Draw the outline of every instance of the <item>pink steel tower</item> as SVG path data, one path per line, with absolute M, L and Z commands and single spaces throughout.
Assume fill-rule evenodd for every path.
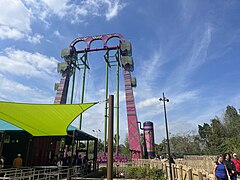
M 77 38 L 71 43 L 69 48 L 64 49 L 62 52 L 62 58 L 63 56 L 66 62 L 59 64 L 58 69 L 62 74 L 61 82 L 56 86 L 57 94 L 55 99 L 55 103 L 66 103 L 66 98 L 68 89 L 69 81 L 71 74 L 72 67 L 74 56 L 79 53 L 85 53 L 85 56 L 89 52 L 116 49 L 120 49 L 120 54 L 121 64 L 123 68 L 125 85 L 126 103 L 128 123 L 128 138 L 131 154 L 132 159 L 142 158 L 142 151 L 140 139 L 140 135 L 137 118 L 134 97 L 133 91 L 132 87 L 136 87 L 136 79 L 133 77 L 131 77 L 131 73 L 134 69 L 134 65 L 132 55 L 132 50 L 131 43 L 126 41 L 124 37 L 121 34 L 116 33 L 112 34 L 100 35 L 94 36 L 90 36 Z M 116 37 L 120 39 L 120 46 L 106 46 L 109 39 Z M 104 43 L 104 47 L 92 49 L 90 44 L 96 40 L 102 40 Z M 86 49 L 79 50 L 75 49 L 75 45 L 80 41 L 84 41 L 87 45 Z M 117 148 L 116 153 L 118 157 L 118 150 Z M 119 137 L 117 131 L 117 139 Z M 86 66 L 85 62 L 83 62 Z M 81 121 L 80 124 L 81 127 Z

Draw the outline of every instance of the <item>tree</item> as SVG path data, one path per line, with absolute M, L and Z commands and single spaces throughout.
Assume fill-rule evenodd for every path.
M 204 152 L 207 154 L 216 154 L 230 152 L 228 153 L 239 152 L 240 150 L 240 116 L 236 109 L 232 106 L 227 106 L 222 122 L 218 116 L 211 120 L 211 124 L 210 125 L 206 123 L 205 122 L 203 126 L 199 125 L 198 128 L 198 132 L 204 146 Z
M 130 157 L 130 151 L 129 146 L 128 137 L 127 134 L 124 142 L 124 144 L 120 144 L 119 147 L 119 153 L 124 156 Z
M 239 136 L 240 130 L 240 116 L 237 111 L 233 106 L 227 106 L 227 108 L 224 115 L 224 124 L 227 130 L 227 135 L 230 137 L 234 137 Z
M 240 135 L 239 137 L 240 131 L 240 116 L 236 109 L 232 106 L 227 106 L 227 108 L 224 115 L 224 124 L 226 131 L 226 136 L 221 146 L 221 149 L 227 152 L 240 152 Z

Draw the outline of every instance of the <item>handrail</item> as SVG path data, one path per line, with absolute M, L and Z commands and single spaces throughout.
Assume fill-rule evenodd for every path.
M 55 166 L 51 167 L 52 166 L 38 167 L 32 167 L 15 169 L 1 169 L 0 172 L 0 176 L 1 174 L 4 176 L 0 177 L 0 180 L 4 179 L 15 180 L 25 179 L 32 180 L 30 179 L 39 180 L 51 179 L 53 178 L 58 180 L 62 178 L 66 178 L 68 179 L 71 177 L 80 177 L 86 175 L 88 172 L 88 168 L 87 163 L 86 165 L 78 166 L 74 166 L 70 167 L 66 166 L 60 167 Z

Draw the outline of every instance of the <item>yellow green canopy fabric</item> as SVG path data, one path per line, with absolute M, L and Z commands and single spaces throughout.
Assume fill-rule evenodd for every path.
M 72 104 L 28 104 L 22 103 L 4 102 L 0 102 L 0 119 L 10 123 L 23 129 L 28 132 L 34 136 L 60 136 L 67 135 L 67 128 L 75 118 L 86 110 L 91 107 L 96 103 Z

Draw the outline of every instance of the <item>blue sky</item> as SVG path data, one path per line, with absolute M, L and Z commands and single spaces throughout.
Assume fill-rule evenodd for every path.
M 238 81 L 240 73 L 239 69 L 240 39 L 240 2 L 236 0 L 219 1 L 215 0 L 161 0 L 157 1 L 149 0 L 134 1 L 118 0 L 22 0 L 0 0 L 0 83 L 0 100 L 37 103 L 53 103 L 55 94 L 53 88 L 55 82 L 59 82 L 60 76 L 56 70 L 57 63 L 61 61 L 60 50 L 66 47 L 77 37 L 114 33 L 119 33 L 132 42 L 135 67 L 133 75 L 137 77 L 138 87 L 134 90 L 139 122 L 153 121 L 155 125 L 155 139 L 158 144 L 165 136 L 165 130 L 162 103 L 158 101 L 164 91 L 170 101 L 167 105 L 169 125 L 169 130 L 171 134 L 196 132 L 198 124 L 202 124 L 217 116 L 222 117 L 226 105 L 232 105 L 239 109 L 240 87 Z M 87 72 L 87 78 L 85 102 L 104 100 L 104 81 L 105 75 L 103 53 L 89 53 L 89 60 L 91 70 Z M 85 113 L 83 123 L 83 130 L 93 134 L 92 129 L 99 129 L 103 132 L 98 135 L 103 138 L 104 103 L 94 107 Z M 120 140 L 123 141 L 127 132 L 127 120 L 125 107 L 123 75 L 121 71 L 121 101 Z M 113 67 L 110 71 L 110 92 L 115 94 L 115 70 Z M 76 88 L 81 89 L 81 72 L 78 72 Z M 79 93 L 76 89 L 74 102 L 79 103 Z M 99 47 L 101 43 L 95 42 L 94 46 Z M 117 44 L 118 40 L 112 40 L 112 44 Z M 77 120 L 72 124 L 77 125 Z

